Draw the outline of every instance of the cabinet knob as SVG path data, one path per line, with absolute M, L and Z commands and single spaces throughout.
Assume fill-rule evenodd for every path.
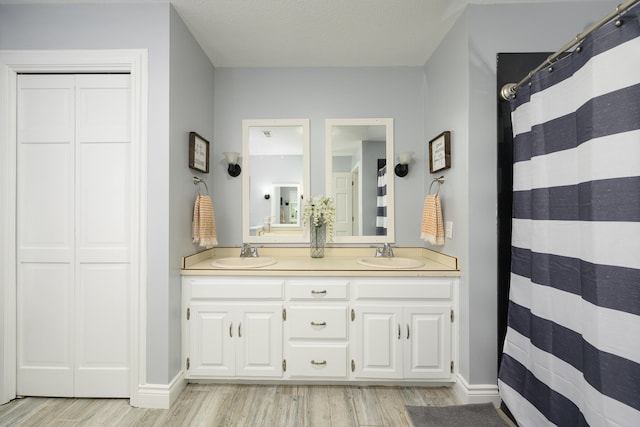
M 311 364 L 314 365 L 325 365 L 327 364 L 326 360 L 319 361 L 311 360 Z
M 326 326 L 326 322 L 322 321 L 324 322 L 318 322 L 312 321 L 309 323 L 313 326 Z

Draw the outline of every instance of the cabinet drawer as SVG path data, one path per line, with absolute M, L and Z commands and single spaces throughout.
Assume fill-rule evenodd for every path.
M 348 281 L 314 281 L 296 280 L 294 281 L 288 281 L 286 287 L 287 297 L 292 300 L 346 300 L 348 297 Z
M 284 280 L 247 280 L 227 279 L 221 280 L 193 279 L 191 282 L 191 299 L 255 299 L 259 300 L 268 299 L 283 299 L 284 284 Z
M 347 344 L 315 345 L 289 344 L 288 348 L 287 365 L 287 370 L 292 377 L 347 377 Z
M 313 339 L 347 339 L 347 306 L 296 305 L 298 306 L 290 306 L 287 310 L 287 316 L 288 338 Z

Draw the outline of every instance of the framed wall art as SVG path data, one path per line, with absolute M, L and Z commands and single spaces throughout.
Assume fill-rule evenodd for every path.
M 429 141 L 428 147 L 429 149 L 429 168 L 431 174 L 451 167 L 450 131 L 444 131 L 433 139 Z
M 195 132 L 189 132 L 189 167 L 196 170 L 206 173 L 209 173 L 209 156 L 210 150 L 209 145 L 209 141 L 200 136 Z

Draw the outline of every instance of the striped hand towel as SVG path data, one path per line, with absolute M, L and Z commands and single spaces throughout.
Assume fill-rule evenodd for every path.
M 440 199 L 438 195 L 428 195 L 424 201 L 423 214 L 421 228 L 421 238 L 425 241 L 434 245 L 444 245 L 445 241 L 443 221 Z
M 200 247 L 210 248 L 218 245 L 215 222 L 214 211 L 211 198 L 207 195 L 198 195 L 195 202 L 194 209 L 192 235 L 194 243 L 199 243 Z

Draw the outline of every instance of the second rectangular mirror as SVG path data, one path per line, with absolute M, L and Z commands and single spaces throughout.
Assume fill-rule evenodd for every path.
M 393 119 L 388 118 L 380 119 L 326 119 L 326 169 L 325 173 L 326 185 L 326 194 L 334 198 L 336 204 L 335 243 L 393 243 L 395 238 L 394 233 L 394 185 L 393 162 Z
M 292 119 L 290 120 L 243 120 L 243 141 L 242 164 L 243 194 L 243 242 L 254 243 L 291 243 L 308 241 L 308 234 L 301 220 L 304 199 L 309 193 L 309 119 Z

